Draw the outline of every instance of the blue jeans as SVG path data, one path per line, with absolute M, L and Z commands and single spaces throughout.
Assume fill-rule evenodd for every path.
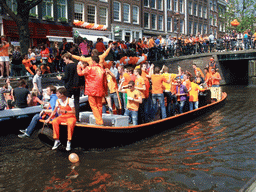
M 164 98 L 164 94 L 163 93 L 161 94 L 152 94 L 152 98 L 153 104 L 154 113 L 155 115 L 158 109 L 157 98 L 160 104 L 161 109 L 162 119 L 166 118 L 166 111 Z
M 177 103 L 177 106 L 179 106 L 179 112 L 180 114 L 183 113 L 183 110 L 186 100 L 182 101 L 178 101 Z
M 138 111 L 133 111 L 126 109 L 125 110 L 124 116 L 129 116 L 130 121 L 130 123 L 132 119 L 133 125 L 138 125 Z
M 30 137 L 32 133 L 37 124 L 37 122 L 40 120 L 41 116 L 40 118 L 39 114 L 35 114 L 30 123 L 26 130 L 26 132 Z
M 189 102 L 190 111 L 194 109 L 197 109 L 198 107 L 199 102 L 197 101 L 195 102 Z
M 212 85 L 212 87 L 220 87 L 220 85 Z

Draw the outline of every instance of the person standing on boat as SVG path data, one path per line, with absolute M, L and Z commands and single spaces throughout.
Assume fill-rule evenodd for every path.
M 204 91 L 206 90 L 202 88 L 197 84 L 193 82 L 193 78 L 192 76 L 190 80 L 191 82 L 191 88 L 189 92 L 189 107 L 190 111 L 194 109 L 197 109 L 199 105 L 198 96 L 199 91 Z
M 88 100 L 97 124 L 98 125 L 103 125 L 102 112 L 102 101 L 103 97 L 105 97 L 108 88 L 107 83 L 107 79 L 105 70 L 99 64 L 100 60 L 98 56 L 92 56 L 91 58 L 93 62 L 92 65 L 86 67 L 85 68 L 83 64 L 78 64 L 77 68 L 77 72 L 79 76 L 84 76 L 85 78 L 85 95 L 88 95 Z
M 196 64 L 192 64 L 192 66 L 194 70 L 195 75 L 197 75 L 197 73 L 198 71 L 203 79 L 204 77 L 204 75 L 201 69 L 199 67 L 198 68 Z
M 38 67 L 35 72 L 36 72 L 36 75 L 34 76 L 32 81 L 33 85 L 33 89 L 37 89 L 36 90 L 38 94 L 38 98 L 41 99 L 42 99 L 43 95 L 42 85 L 41 81 L 42 81 L 41 71 Z
M 49 104 L 48 104 L 47 108 L 41 111 L 40 114 L 35 114 L 30 123 L 28 127 L 24 130 L 20 130 L 21 133 L 24 133 L 18 135 L 19 138 L 30 137 L 34 130 L 37 124 L 37 123 L 40 119 L 44 119 L 48 117 L 55 108 L 56 102 L 58 98 L 57 99 L 56 91 L 56 87 L 52 85 L 47 87 L 46 92 L 47 95 L 50 96 Z M 56 117 L 56 115 L 52 117 L 52 118 Z
M 0 78 L 3 78 L 4 74 L 4 62 L 6 65 L 6 72 L 8 79 L 10 75 L 9 55 L 9 51 L 8 53 L 9 45 L 9 44 L 6 40 L 6 36 L 4 35 L 5 36 L 1 36 L 0 53 L 0 70 L 1 74 Z
M 182 84 L 181 80 L 179 79 L 177 79 L 177 81 L 176 92 L 175 92 L 177 99 L 177 106 L 179 106 L 179 112 L 180 114 L 183 113 L 183 109 L 187 98 L 187 91 L 188 93 L 186 86 Z
M 55 140 L 54 145 L 51 150 L 53 150 L 57 149 L 61 143 L 60 142 L 59 138 L 60 126 L 61 123 L 66 123 L 67 125 L 67 133 L 68 131 L 66 150 L 69 151 L 71 150 L 71 142 L 76 122 L 77 121 L 75 113 L 75 109 L 74 100 L 68 97 L 67 96 L 67 89 L 62 87 L 57 90 L 57 96 L 58 98 L 56 103 L 55 108 L 47 120 L 45 120 L 45 123 L 48 123 L 57 112 L 59 116 L 52 121 L 53 131 L 53 139 Z
M 77 73 L 77 64 L 72 61 L 72 58 L 70 54 L 69 53 L 65 53 L 62 57 L 63 60 L 66 64 L 65 73 L 63 77 L 59 76 L 56 77 L 60 80 L 63 80 L 65 84 L 64 85 L 67 91 L 67 96 L 71 98 L 73 95 L 74 97 L 75 107 L 76 113 L 76 117 L 78 121 L 79 119 L 79 104 L 80 90 L 79 77 Z
M 212 71 L 211 70 L 212 74 L 211 79 L 212 83 L 212 87 L 219 87 L 220 86 L 220 82 L 222 78 L 221 77 L 219 73 L 219 72 L 216 71 L 216 68 L 213 68 L 211 69 Z
M 139 104 L 143 103 L 142 102 L 142 98 L 141 93 L 139 90 L 135 89 L 135 82 L 133 81 L 131 81 L 127 84 L 129 85 L 123 86 L 123 84 L 124 80 L 122 80 L 120 85 L 119 87 L 119 91 L 125 93 L 127 93 L 127 107 L 126 107 L 124 115 L 127 116 L 129 116 L 132 121 L 133 125 L 138 125 L 138 116 Z

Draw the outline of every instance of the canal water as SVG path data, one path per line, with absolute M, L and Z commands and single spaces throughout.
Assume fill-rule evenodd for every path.
M 44 191 L 48 192 L 59 191 L 108 191 L 112 192 L 139 191 L 159 192 L 166 191 L 177 191 L 232 192 L 237 191 L 251 178 L 256 174 L 256 101 L 255 97 L 256 87 L 244 86 L 226 86 L 222 89 L 228 93 L 228 99 L 225 106 L 211 113 L 206 114 L 199 118 L 179 126 L 174 129 L 155 136 L 149 139 L 121 148 L 110 149 L 103 151 L 85 151 L 77 149 L 72 150 L 79 155 L 80 161 L 77 165 L 69 162 L 68 157 L 70 153 L 60 150 L 53 151 L 44 145 L 34 136 L 30 139 L 19 139 L 15 133 L 0 137 L 0 191 L 14 191 L 25 192 Z

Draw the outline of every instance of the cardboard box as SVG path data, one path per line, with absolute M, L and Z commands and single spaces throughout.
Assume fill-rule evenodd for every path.
M 221 87 L 210 87 L 211 94 L 211 98 L 213 99 L 217 99 L 217 101 L 221 100 L 222 96 L 222 92 Z

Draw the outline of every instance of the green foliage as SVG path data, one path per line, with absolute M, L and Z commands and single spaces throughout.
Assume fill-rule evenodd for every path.
M 63 17 L 58 18 L 58 21 L 64 23 L 66 23 L 68 21 L 67 18 Z
M 44 20 L 48 20 L 52 21 L 53 19 L 53 17 L 48 15 L 47 15 L 43 17 Z

